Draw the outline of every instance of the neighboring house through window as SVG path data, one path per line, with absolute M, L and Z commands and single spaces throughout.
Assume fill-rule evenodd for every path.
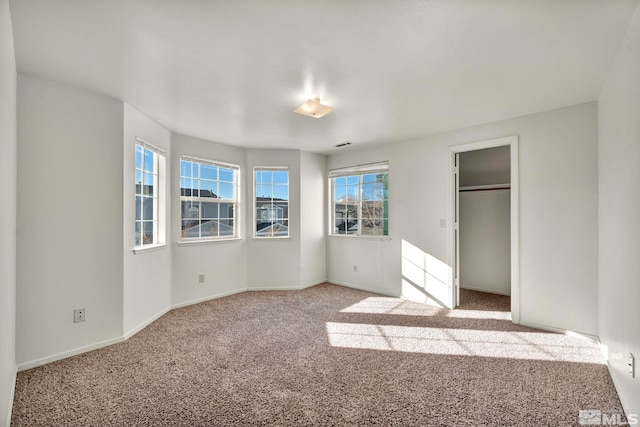
M 254 167 L 254 188 L 255 222 L 254 237 L 258 238 L 279 237 L 289 237 L 289 173 L 287 167 Z
M 329 174 L 331 193 L 331 221 L 330 234 L 335 235 L 366 236 L 385 236 L 389 235 L 388 224 L 389 215 L 388 210 L 388 163 L 385 162 L 348 168 L 332 170 Z
M 220 162 L 183 156 L 180 161 L 181 234 L 182 240 L 210 240 L 234 238 L 238 237 L 237 214 L 238 188 L 238 180 L 239 166 Z

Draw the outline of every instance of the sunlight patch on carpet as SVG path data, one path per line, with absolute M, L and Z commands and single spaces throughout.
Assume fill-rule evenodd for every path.
M 390 297 L 369 297 L 339 311 L 343 313 L 380 314 L 415 316 L 440 316 L 456 318 L 503 320 L 511 321 L 511 313 L 507 311 L 477 310 L 453 310 L 427 305 L 421 303 Z
M 601 353 L 596 343 L 581 339 L 559 334 L 516 331 L 512 332 L 484 330 L 437 328 L 326 322 L 326 328 L 330 344 L 334 347 L 431 354 L 554 361 L 604 364 Z

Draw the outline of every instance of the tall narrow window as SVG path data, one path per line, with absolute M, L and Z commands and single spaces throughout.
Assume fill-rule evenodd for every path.
M 181 230 L 182 240 L 210 240 L 234 238 L 238 236 L 237 225 L 238 177 L 239 166 L 219 162 L 188 157 L 182 157 L 180 161 Z
M 254 236 L 257 238 L 278 237 L 289 237 L 289 173 L 287 167 L 254 167 L 255 221 L 255 232 Z
M 373 164 L 330 171 L 329 175 L 332 195 L 331 200 L 331 215 L 332 221 L 330 234 L 335 235 L 370 236 L 388 235 L 388 163 Z
M 135 151 L 135 247 L 141 247 L 163 243 L 161 237 L 159 208 L 160 204 L 159 199 L 160 194 L 159 189 L 159 183 L 160 155 L 157 150 L 143 144 L 135 144 Z

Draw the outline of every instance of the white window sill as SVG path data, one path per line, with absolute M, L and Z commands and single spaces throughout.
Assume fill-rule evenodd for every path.
M 156 244 L 152 245 L 148 245 L 134 248 L 132 251 L 135 255 L 139 254 L 149 252 L 161 249 L 167 247 L 167 244 Z
M 385 236 L 365 235 L 353 235 L 329 234 L 328 237 L 333 238 L 356 239 L 369 240 L 390 241 L 393 239 L 389 236 Z
M 255 236 L 250 238 L 255 241 L 257 241 L 270 240 L 268 241 L 279 240 L 290 240 L 293 238 L 290 236 L 283 237 L 285 236 L 279 237 L 271 236 L 257 237 Z
M 206 244 L 219 243 L 238 242 L 243 239 L 239 237 L 231 237 L 229 238 L 207 239 L 181 240 L 176 243 L 180 246 L 205 245 Z

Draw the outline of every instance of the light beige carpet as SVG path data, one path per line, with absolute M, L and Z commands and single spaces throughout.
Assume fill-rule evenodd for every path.
M 512 426 L 578 425 L 580 410 L 599 410 L 609 414 L 623 411 L 597 346 L 589 341 L 513 325 L 508 319 L 509 298 L 468 291 L 462 293 L 462 308 L 450 311 L 324 283 L 302 291 L 247 292 L 172 311 L 126 342 L 18 373 L 12 426 L 141 426 L 322 425 L 435 426 L 439 425 Z

